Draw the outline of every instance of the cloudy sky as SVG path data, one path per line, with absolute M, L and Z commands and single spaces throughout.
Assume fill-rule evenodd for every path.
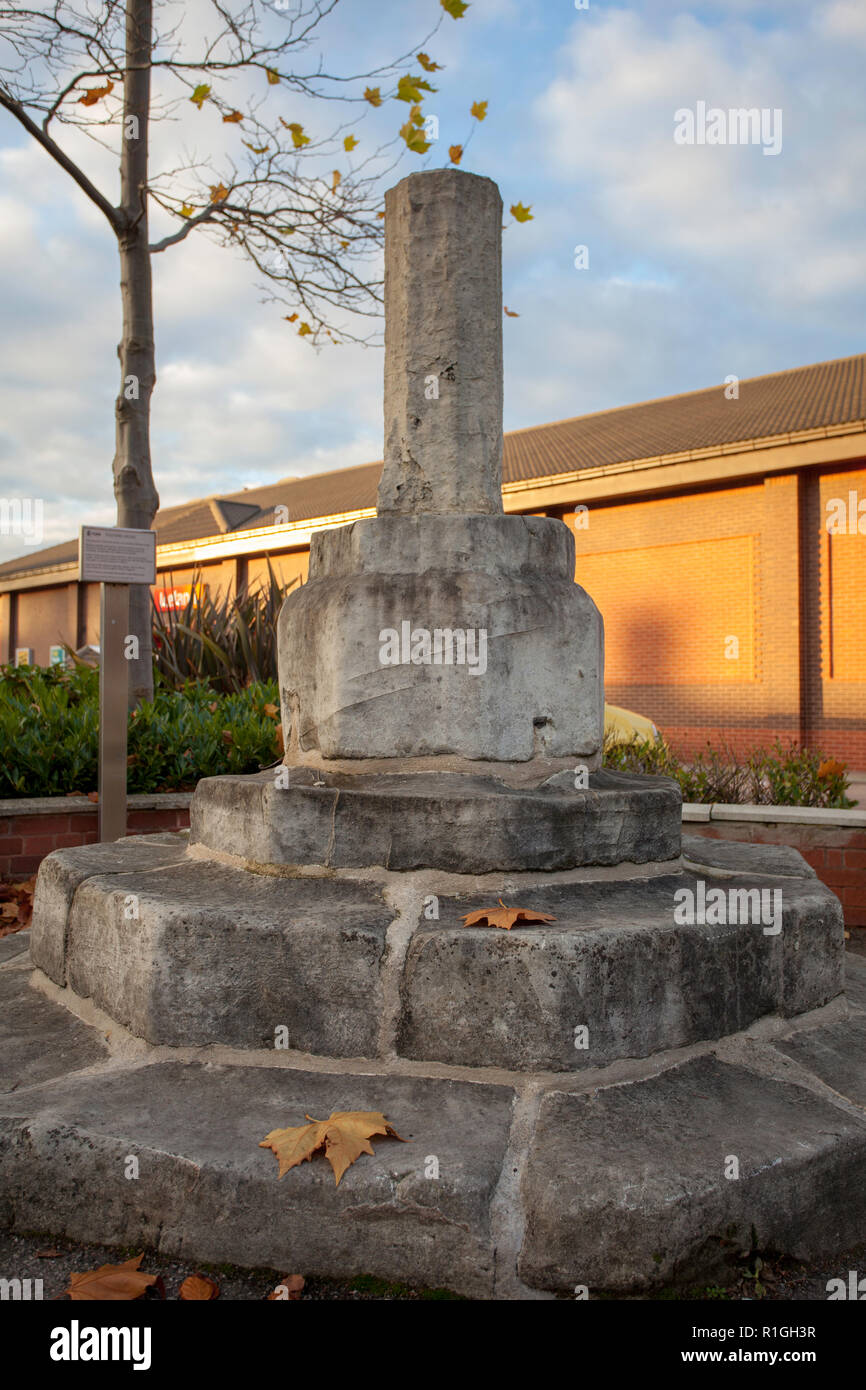
M 597 0 L 476 0 L 458 23 L 442 13 L 436 0 L 341 0 L 304 64 L 354 74 L 410 50 L 439 26 L 424 47 L 442 66 L 424 109 L 439 119 L 439 139 L 426 156 L 405 155 L 398 174 L 447 163 L 447 148 L 474 131 L 461 167 L 495 178 L 506 202 L 532 206 L 533 219 L 504 232 L 504 301 L 520 317 L 504 319 L 506 430 L 750 376 L 860 352 L 866 311 L 866 238 L 864 234 L 866 5 L 863 0 L 637 0 L 629 5 Z M 381 348 L 313 349 L 263 296 L 260 279 L 244 259 L 197 234 L 154 259 L 158 383 L 153 404 L 153 467 L 163 506 L 282 477 L 348 466 L 382 457 Z M 0 497 L 44 498 L 45 544 L 71 537 L 81 522 L 113 523 L 111 479 L 120 305 L 115 242 L 102 216 L 5 112 L 0 115 Z M 774 157 L 757 145 L 682 145 L 674 142 L 675 111 L 708 107 L 756 107 L 782 111 L 782 150 Z M 156 157 L 167 166 L 205 148 L 216 154 L 239 134 L 213 111 L 190 109 L 184 120 L 156 132 Z M 393 100 L 378 111 L 358 107 L 359 154 L 402 124 L 409 108 Z M 73 133 L 66 145 L 113 202 L 117 199 L 116 161 Z M 279 112 L 313 129 L 334 127 L 347 113 L 276 93 Z M 207 0 L 183 5 L 186 22 L 205 31 Z M 0 559 L 27 550 L 18 536 L 0 536 Z M 469 106 L 487 100 L 487 119 L 474 123 Z M 588 268 L 575 269 L 575 246 L 588 247 Z

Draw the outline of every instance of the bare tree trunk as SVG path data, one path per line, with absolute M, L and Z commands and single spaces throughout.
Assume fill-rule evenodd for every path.
M 150 448 L 150 401 L 156 378 L 147 202 L 148 144 L 152 35 L 152 0 L 126 0 L 126 67 L 124 85 L 124 124 L 121 151 L 121 209 L 124 224 L 119 236 L 120 272 L 122 300 L 122 338 L 118 348 L 122 378 L 116 404 L 116 449 L 113 466 L 118 526 L 149 529 L 160 503 L 152 475 Z M 129 662 L 129 708 L 153 696 L 151 604 L 147 586 L 130 587 L 130 632 L 139 638 L 139 658 Z

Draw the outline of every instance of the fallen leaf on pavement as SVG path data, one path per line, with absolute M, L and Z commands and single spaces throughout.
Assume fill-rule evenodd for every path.
M 95 1270 L 71 1274 L 69 1286 L 64 1292 L 73 1301 L 129 1301 L 141 1298 L 149 1287 L 155 1285 L 159 1286 L 162 1282 L 159 1276 L 144 1274 L 138 1268 L 143 1258 L 142 1254 L 119 1265 L 106 1264 Z
M 295 1274 L 284 1276 L 268 1296 L 268 1301 L 300 1301 L 302 1291 L 305 1285 L 305 1280 L 303 1276 Z
M 179 1291 L 180 1299 L 186 1301 L 204 1301 L 216 1299 L 219 1295 L 220 1291 L 218 1283 L 212 1279 L 201 1274 L 196 1274 L 186 1278 L 181 1285 Z

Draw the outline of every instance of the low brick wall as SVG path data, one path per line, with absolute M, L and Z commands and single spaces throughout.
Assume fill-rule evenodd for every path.
M 686 804 L 683 808 L 684 832 L 733 841 L 788 845 L 798 850 L 814 869 L 817 875 L 841 900 L 847 927 L 866 928 L 866 810 L 822 810 L 800 807 Z
M 53 850 L 97 842 L 97 806 L 85 797 L 0 799 L 0 877 L 15 879 L 26 878 L 35 873 L 44 857 Z M 127 833 L 131 835 L 183 829 L 189 827 L 189 808 L 191 793 L 132 795 L 128 798 Z

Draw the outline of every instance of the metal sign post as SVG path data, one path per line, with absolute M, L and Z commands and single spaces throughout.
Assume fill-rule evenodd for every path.
M 136 635 L 129 633 L 129 584 L 155 584 L 156 574 L 155 532 L 129 528 L 106 528 L 83 526 L 79 538 L 79 581 L 101 583 L 100 620 L 99 747 L 98 798 L 98 832 L 100 842 L 114 841 L 126 835 L 127 791 L 128 660 L 135 653 Z
M 101 587 L 100 618 L 99 745 L 98 796 L 98 835 L 101 842 L 114 841 L 126 835 L 127 799 L 128 664 L 123 652 L 129 624 L 129 587 L 125 584 L 103 583 Z

